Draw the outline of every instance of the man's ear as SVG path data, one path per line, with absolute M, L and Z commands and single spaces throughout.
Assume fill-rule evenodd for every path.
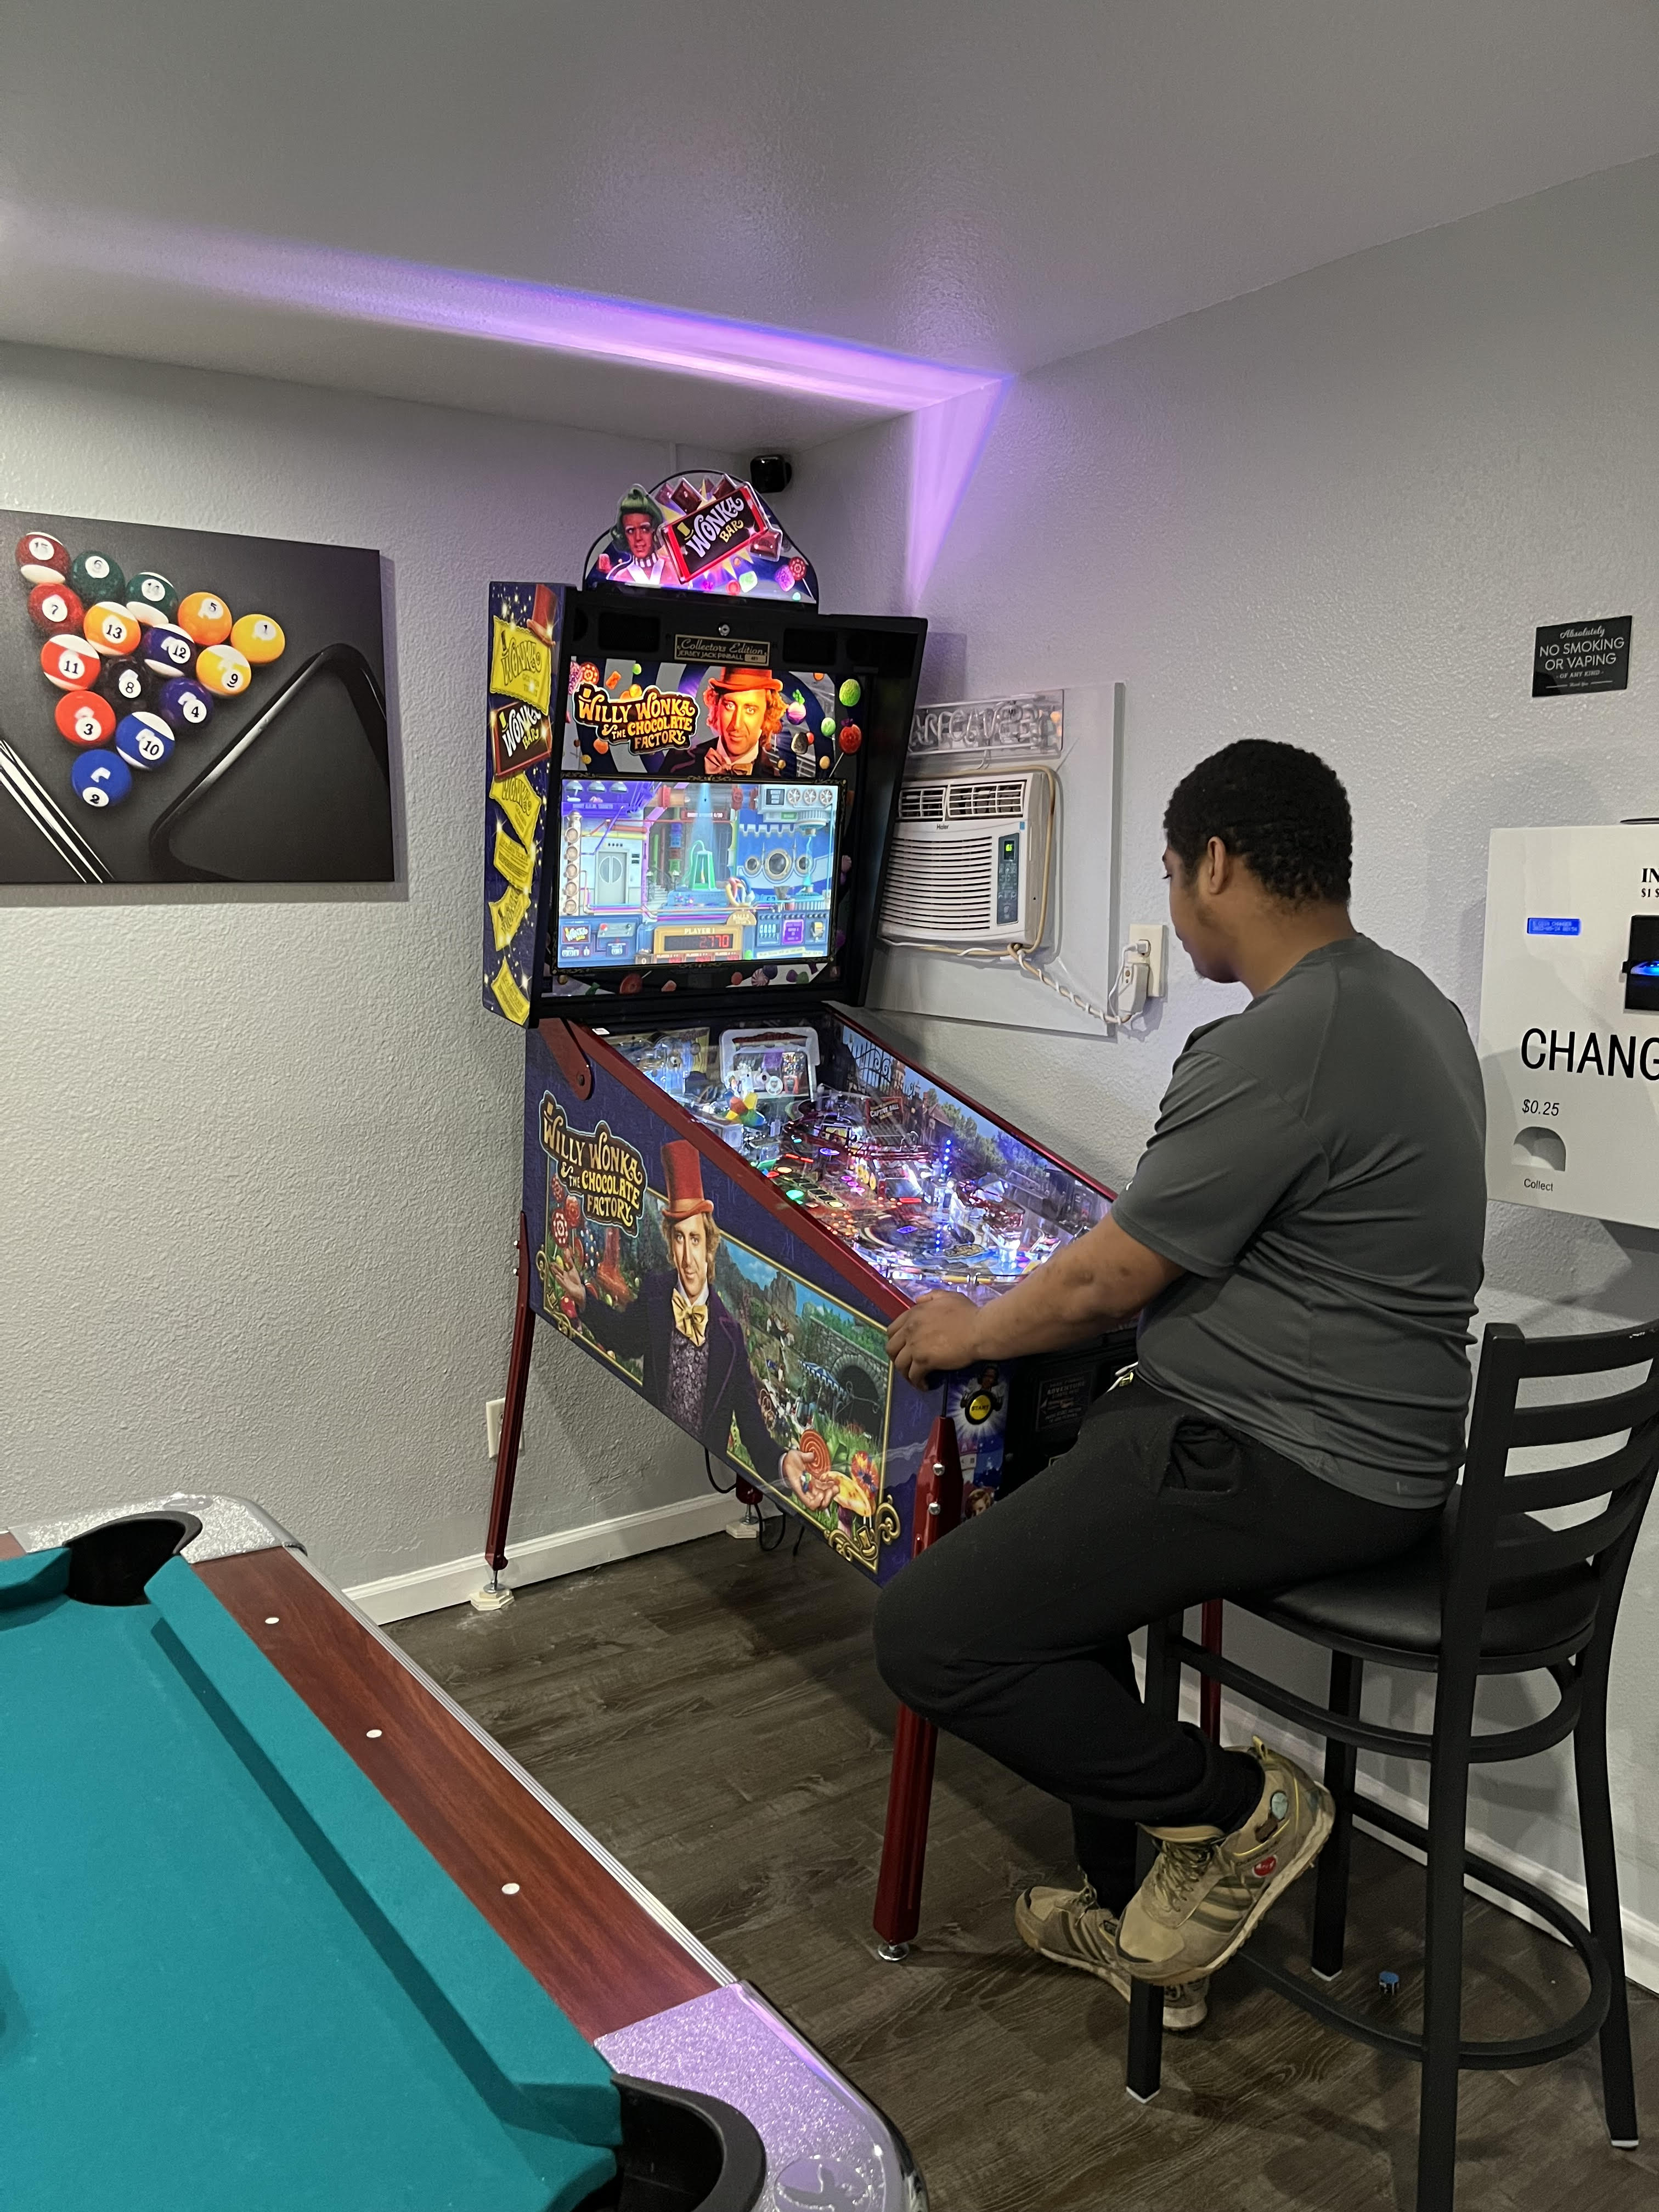
M 1219 837 L 1212 836 L 1208 840 L 1203 864 L 1204 886 L 1208 896 L 1213 897 L 1224 892 L 1233 879 L 1236 869 L 1235 859 Z

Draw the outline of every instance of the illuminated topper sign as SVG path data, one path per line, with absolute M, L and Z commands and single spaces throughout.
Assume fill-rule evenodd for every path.
M 720 471 L 672 477 L 649 489 L 635 484 L 619 501 L 615 523 L 589 550 L 584 580 L 587 587 L 607 583 L 640 588 L 713 592 L 732 597 L 756 596 L 816 605 L 818 597 L 816 574 L 763 496 L 748 483 Z
M 648 685 L 639 697 L 612 698 L 599 684 L 590 681 L 580 684 L 572 697 L 572 713 L 576 721 L 602 732 L 611 743 L 624 742 L 646 750 L 688 742 L 697 724 L 699 709 L 696 696 Z
M 642 1157 L 634 1146 L 614 1135 L 603 1121 L 592 1131 L 574 1130 L 567 1121 L 561 1104 L 550 1093 L 544 1093 L 541 1102 L 541 1139 L 544 1150 L 556 1164 L 568 1190 L 577 1197 L 590 1220 L 619 1225 L 630 1237 L 636 1233 L 646 1191 L 646 1172 Z

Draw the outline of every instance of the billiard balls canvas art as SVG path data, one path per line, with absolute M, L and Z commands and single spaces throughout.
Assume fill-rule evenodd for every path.
M 396 874 L 380 554 L 373 550 L 28 511 L 0 510 L 0 550 L 11 549 L 11 577 L 0 576 L 0 883 L 58 885 L 164 883 L 354 883 L 392 881 Z

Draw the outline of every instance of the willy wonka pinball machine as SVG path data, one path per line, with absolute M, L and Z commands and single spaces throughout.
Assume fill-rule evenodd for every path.
M 880 1583 L 1072 1444 L 1094 1395 L 1133 1352 L 1131 1336 L 908 1383 L 886 1358 L 886 1328 L 915 1297 L 937 1286 L 988 1298 L 1103 1218 L 1112 1193 L 899 1054 L 850 1012 L 865 1005 L 927 628 L 921 618 L 823 614 L 812 568 L 754 487 L 725 476 L 680 477 L 627 492 L 577 586 L 531 580 L 490 586 L 483 1002 L 526 1031 L 518 1311 L 485 1554 L 499 1603 L 532 1340 L 538 1320 L 554 1327 L 732 1469 L 749 1513 L 793 1516 L 855 1571 Z M 874 1921 L 884 1955 L 900 1957 L 916 1930 L 934 1745 L 931 1727 L 901 1711 Z

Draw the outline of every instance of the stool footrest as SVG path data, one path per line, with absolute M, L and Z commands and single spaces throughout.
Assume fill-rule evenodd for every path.
M 1315 1734 L 1374 1753 L 1427 1763 L 1434 1754 L 1433 1734 L 1406 1729 L 1334 1713 L 1326 1705 L 1296 1694 L 1220 1654 L 1211 1652 L 1186 1637 L 1170 1634 L 1170 1656 L 1206 1680 L 1215 1680 Z M 1578 1721 L 1583 1688 L 1565 1663 L 1547 1656 L 1539 1657 L 1534 1671 L 1551 1673 L 1561 1694 L 1549 1713 L 1518 1729 L 1473 1735 L 1468 1754 L 1472 1765 L 1534 1757 L 1567 1738 Z M 1400 1665 L 1403 1656 L 1392 1650 L 1332 1641 L 1329 1647 L 1381 1664 Z M 1258 1617 L 1272 1620 L 1272 1613 L 1260 1608 Z

